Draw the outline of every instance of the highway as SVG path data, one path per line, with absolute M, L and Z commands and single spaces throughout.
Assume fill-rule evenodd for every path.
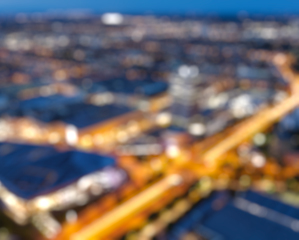
M 88 240 L 97 239 L 101 239 L 105 237 L 107 233 L 115 228 L 117 228 L 124 224 L 132 217 L 137 213 L 143 210 L 148 207 L 152 203 L 156 201 L 168 191 L 183 183 L 184 180 L 181 175 L 177 174 L 174 174 L 167 176 L 148 188 L 117 207 L 110 211 L 101 218 L 98 219 L 71 236 L 70 239 L 73 240 L 90 239 Z
M 251 137 L 256 133 L 261 132 L 265 130 L 274 123 L 278 121 L 280 118 L 288 113 L 293 109 L 298 106 L 299 102 L 299 96 L 294 94 L 276 106 L 274 107 L 265 109 L 251 118 L 240 124 L 239 128 L 237 129 L 229 135 L 226 136 L 224 140 L 221 141 L 210 149 L 205 153 L 201 157 L 204 162 L 209 166 L 213 166 L 217 163 L 217 159 L 230 150 L 236 147 L 243 141 Z
M 241 143 L 246 140 L 251 138 L 255 134 L 265 130 L 299 105 L 299 86 L 298 81 L 299 77 L 291 71 L 288 61 L 276 61 L 275 64 L 283 76 L 287 77 L 291 87 L 291 95 L 273 107 L 269 107 L 264 109 L 255 115 L 245 120 L 232 128 L 205 140 L 201 143 L 197 143 L 191 147 L 196 155 L 195 163 L 204 164 L 207 170 L 201 170 L 189 168 L 190 175 L 195 174 L 198 179 L 205 175 L 210 173 L 210 169 L 218 169 L 217 160 L 227 152 L 236 148 Z M 71 231 L 63 232 L 56 239 L 86 240 L 103 239 L 109 239 L 110 234 L 118 231 L 118 229 L 130 219 L 148 208 L 152 205 L 159 203 L 166 191 L 174 190 L 176 186 L 185 180 L 183 175 L 178 172 L 175 176 L 170 170 L 168 175 L 167 175 L 151 186 L 116 207 L 111 211 L 109 211 L 97 218 L 96 215 L 91 223 L 84 225 L 78 225 Z M 187 159 L 186 163 L 176 167 L 178 168 L 186 168 L 195 159 Z M 84 218 L 84 212 L 78 218 Z M 67 223 L 64 229 L 70 229 Z M 88 212 L 92 211 L 89 208 Z

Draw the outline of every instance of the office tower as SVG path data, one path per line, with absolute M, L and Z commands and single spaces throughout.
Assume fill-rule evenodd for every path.
M 191 119 L 194 115 L 198 114 L 199 109 L 198 108 L 198 99 L 200 95 L 200 92 L 203 87 L 203 82 L 201 76 L 197 67 L 195 66 L 189 66 L 183 65 L 178 69 L 178 73 L 173 75 L 170 80 L 170 84 L 169 93 L 172 99 L 172 104 L 170 109 L 172 116 L 172 124 L 183 128 L 187 128 L 189 124 Z

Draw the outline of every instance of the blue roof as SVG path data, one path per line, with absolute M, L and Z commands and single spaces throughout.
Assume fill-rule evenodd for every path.
M 7 109 L 7 114 L 18 117 L 27 116 L 32 117 L 36 119 L 44 122 L 48 122 L 58 120 L 66 115 L 68 106 L 74 104 L 81 102 L 84 97 L 80 95 L 72 97 L 68 97 L 63 95 L 56 94 L 58 95 L 53 95 L 46 97 L 39 97 L 17 102 L 11 105 L 9 109 Z
M 120 78 L 116 79 L 113 79 L 99 82 L 94 84 L 94 85 L 98 87 L 101 86 L 101 88 L 108 90 L 107 91 L 119 93 L 130 94 L 137 94 L 150 97 L 161 93 L 166 91 L 168 88 L 168 83 L 160 81 L 155 81 L 150 79 L 138 80 L 128 80 L 124 78 Z
M 277 199 L 267 196 L 269 195 L 262 194 L 252 191 L 247 191 L 242 197 L 247 200 L 258 204 L 265 207 L 269 208 L 283 214 L 288 216 L 299 220 L 299 209 L 295 207 L 284 203 L 277 200 Z
M 178 126 L 172 125 L 168 127 L 167 126 L 167 130 L 178 133 L 186 132 L 186 129 L 183 128 Z
M 233 203 L 231 196 L 225 192 L 218 192 L 213 194 L 209 198 L 202 201 L 196 205 L 183 217 L 175 223 L 172 226 L 167 233 L 167 239 L 178 240 L 185 234 L 189 232 L 194 232 L 208 239 L 226 240 L 250 240 L 254 239 L 263 240 L 279 240 L 283 239 L 294 240 L 299 239 L 299 233 L 294 231 L 290 228 L 271 220 L 251 214 L 236 207 Z M 299 220 L 299 209 L 282 203 L 265 195 L 265 196 L 250 191 L 241 196 L 246 200 L 293 218 L 293 219 Z M 215 203 L 220 200 L 227 203 L 219 210 L 214 209 Z
M 64 118 L 61 119 L 61 121 L 74 125 L 79 128 L 83 128 L 97 123 L 105 121 L 109 119 L 114 118 L 127 113 L 131 112 L 133 109 L 129 107 L 125 106 L 117 105 L 113 104 L 101 106 L 95 106 L 95 105 L 80 103 L 82 104 L 73 105 L 68 108 L 69 115 Z
M 14 83 L 4 86 L 2 86 L 0 90 L 0 93 L 5 93 L 5 94 L 14 96 L 19 93 L 19 92 L 23 90 L 32 88 L 37 87 L 45 86 L 48 85 L 47 83 L 35 82 L 27 84 L 12 84 Z
M 122 106 L 113 104 L 101 106 L 97 106 L 80 102 L 78 98 L 74 98 L 70 99 L 63 96 L 56 95 L 55 97 L 41 97 L 28 100 L 22 102 L 19 106 L 10 108 L 9 114 L 13 116 L 26 116 L 31 117 L 38 120 L 46 123 L 56 121 L 60 121 L 74 125 L 79 128 L 83 128 L 127 113 L 132 111 L 133 109 L 126 106 Z
M 274 240 L 279 240 L 283 239 L 294 240 L 299 238 L 299 234 L 288 228 L 278 224 L 255 216 L 245 212 L 236 208 L 231 204 L 229 204 L 221 210 L 215 214 L 209 216 L 204 222 L 204 226 L 213 230 L 219 233 L 223 236 L 223 239 L 238 240 L 240 239 L 245 240 L 250 240 L 254 239 L 267 240 L 269 239 Z
M 53 95 L 45 97 L 38 97 L 22 101 L 20 104 L 20 107 L 26 110 L 37 109 L 49 108 L 48 109 L 58 106 L 56 105 L 64 105 L 72 103 L 77 102 L 80 100 L 82 100 L 83 99 L 77 96 L 73 97 L 70 97 L 58 94 L 54 94 L 56 95 Z
M 281 120 L 278 124 L 278 128 L 283 132 L 295 132 L 299 131 L 299 108 L 297 108 Z
M 18 196 L 27 199 L 40 195 L 54 191 L 75 181 L 81 177 L 90 173 L 97 171 L 105 167 L 115 165 L 115 159 L 111 157 L 100 155 L 76 151 L 59 152 L 51 147 L 26 145 L 18 144 L 2 143 L 0 146 L 0 180 L 5 187 Z
M 139 87 L 136 91 L 138 93 L 142 95 L 150 97 L 166 91 L 168 88 L 168 84 L 165 82 L 163 82 L 159 81 L 161 82 L 153 82 L 145 84 L 144 85 Z

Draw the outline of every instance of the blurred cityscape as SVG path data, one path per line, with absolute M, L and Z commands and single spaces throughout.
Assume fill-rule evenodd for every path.
M 47 12 L 0 16 L 0 234 L 0 240 L 151 240 L 269 240 L 299 240 L 299 17 L 250 17 L 245 14 L 235 18 L 219 17 L 138 15 L 75 13 Z

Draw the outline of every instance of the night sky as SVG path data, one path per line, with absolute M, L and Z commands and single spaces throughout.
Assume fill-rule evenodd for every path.
M 55 10 L 78 9 L 89 9 L 98 12 L 111 12 L 134 13 L 140 13 L 174 14 L 197 13 L 204 14 L 208 13 L 225 14 L 235 14 L 241 11 L 245 11 L 251 14 L 276 14 L 299 13 L 299 0 L 216 0 L 104 0 L 26 0 L 0 0 L 0 13 L 21 12 L 29 12 Z

